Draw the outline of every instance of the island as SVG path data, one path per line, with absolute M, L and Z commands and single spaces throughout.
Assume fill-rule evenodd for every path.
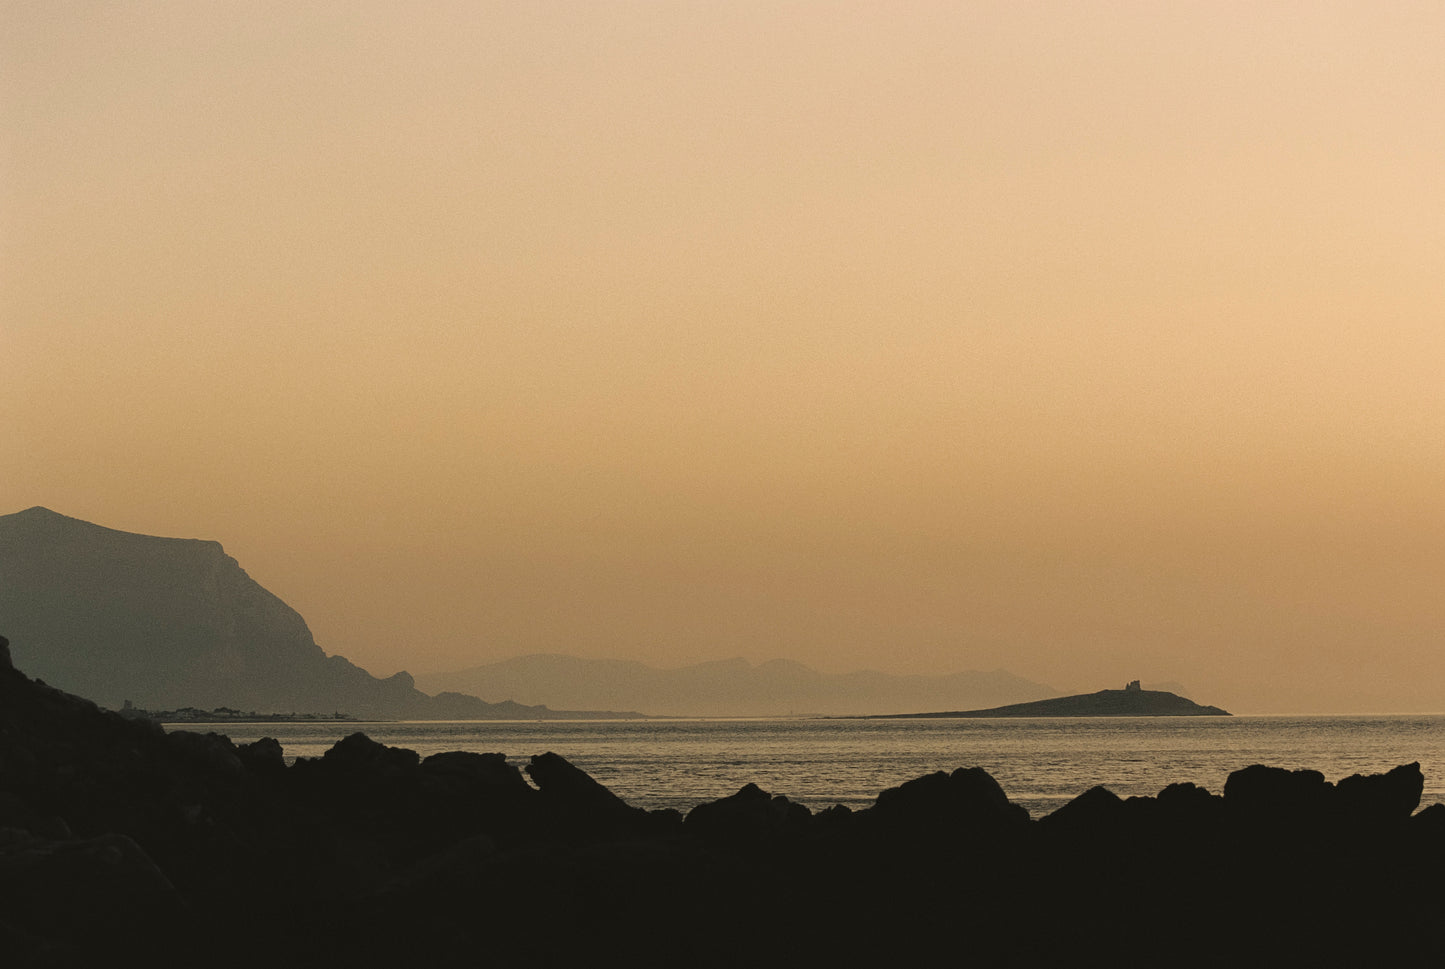
M 1074 695 L 976 710 L 880 715 L 869 719 L 942 718 L 1073 717 L 1194 716 L 1231 716 L 1228 712 L 1216 706 L 1205 706 L 1170 692 L 1143 690 L 1139 680 L 1134 680 L 1121 689 Z

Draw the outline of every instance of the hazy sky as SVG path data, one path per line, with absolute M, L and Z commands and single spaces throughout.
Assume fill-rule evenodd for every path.
M 459 667 L 539 650 L 680 664 L 732 656 L 913 673 L 1002 667 L 1071 692 L 1167 679 L 1235 712 L 1445 710 L 1445 5 L 1433 2 L 727 3 L 0 3 L 0 514 L 36 505 L 127 531 L 213 539 L 307 618 L 320 644 L 382 675 Z

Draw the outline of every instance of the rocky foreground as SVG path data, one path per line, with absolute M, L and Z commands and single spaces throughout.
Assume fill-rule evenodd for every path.
M 1032 819 L 980 768 L 928 775 L 881 793 L 874 808 L 814 811 L 753 787 L 682 814 L 633 808 L 559 756 L 542 753 L 520 772 L 499 754 L 445 753 L 426 758 L 352 734 L 321 757 L 286 765 L 274 740 L 238 746 L 221 735 L 163 731 L 151 722 L 128 720 L 23 676 L 0 650 L 0 965 L 179 964 L 230 966 L 540 966 L 1165 965 L 1370 965 L 1431 951 L 1445 900 L 1445 805 L 1418 809 L 1423 783 L 1418 764 L 1330 783 L 1318 773 L 1252 766 L 1233 773 L 1221 795 L 1181 782 L 1150 798 L 1121 799 L 1097 787 L 1047 817 Z

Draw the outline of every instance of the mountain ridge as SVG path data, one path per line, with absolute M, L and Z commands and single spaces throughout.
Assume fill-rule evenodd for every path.
M 528 719 L 641 716 L 630 712 L 554 710 L 543 704 L 495 704 L 452 690 L 433 696 L 419 690 L 405 671 L 378 678 L 338 654 L 328 655 L 316 642 L 302 615 L 253 579 L 216 541 L 144 535 L 110 528 L 35 506 L 0 518 L 0 621 L 17 661 L 51 684 L 117 710 L 127 701 L 151 709 L 231 707 L 267 711 L 326 714 L 339 711 L 364 719 Z
M 865 669 L 839 674 L 824 673 L 791 659 L 774 659 L 754 664 L 739 656 L 662 669 L 632 660 L 583 658 L 563 653 L 532 653 L 450 672 L 419 674 L 416 681 L 425 689 L 457 689 L 485 697 L 505 694 L 522 701 L 548 696 L 557 704 L 621 706 L 660 716 L 739 716 L 852 715 L 889 712 L 912 705 L 1012 702 L 1057 696 L 1059 691 L 1002 670 L 961 672 L 941 675 L 900 675 Z

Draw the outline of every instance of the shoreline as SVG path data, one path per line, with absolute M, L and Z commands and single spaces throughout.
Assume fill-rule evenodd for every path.
M 561 756 L 537 753 L 521 770 L 501 755 L 452 751 L 426 756 L 352 732 L 320 756 L 286 764 L 274 738 L 236 745 L 228 737 L 129 720 L 32 680 L 5 664 L 0 676 L 0 939 L 22 964 L 84 964 L 117 952 L 154 960 L 201 959 L 215 965 L 578 965 L 838 966 L 935 960 L 941 947 L 983 961 L 1049 966 L 1109 947 L 1111 963 L 1147 965 L 1204 939 L 1234 965 L 1365 964 L 1406 955 L 1445 906 L 1445 805 L 1419 806 L 1424 780 L 1418 764 L 1328 781 L 1320 772 L 1253 765 L 1233 772 L 1221 794 L 1181 781 L 1150 797 L 1123 798 L 1093 787 L 1046 816 L 1032 819 L 988 772 L 978 767 L 926 774 L 882 791 L 871 808 L 814 810 L 750 783 L 731 795 L 682 811 L 635 808 Z M 1261 934 L 1253 913 L 1267 913 L 1272 932 Z

